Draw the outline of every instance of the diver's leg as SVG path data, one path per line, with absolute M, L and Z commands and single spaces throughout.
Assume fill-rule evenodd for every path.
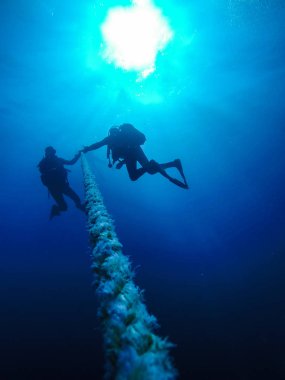
M 64 191 L 63 191 L 65 195 L 72 199 L 75 204 L 77 208 L 84 212 L 86 212 L 85 206 L 81 203 L 81 201 L 79 197 L 73 189 L 72 189 L 69 185 L 65 187 Z
M 160 164 L 153 160 L 151 160 L 149 164 L 149 170 L 148 170 L 150 174 L 152 174 L 159 173 L 169 180 L 173 179 L 171 178 L 173 177 L 169 176 L 162 166 Z
M 133 181 L 137 180 L 139 178 L 147 172 L 149 162 L 141 147 L 136 147 L 135 149 L 130 152 L 129 153 L 127 157 L 125 157 L 125 162 L 129 176 L 129 178 Z M 142 166 L 141 168 L 137 168 L 137 161 Z
M 51 219 L 55 216 L 61 215 L 60 214 L 60 212 L 68 210 L 67 209 L 67 205 L 63 197 L 63 192 L 58 189 L 53 187 L 49 187 L 49 192 L 53 198 L 56 202 L 56 205 L 53 205 L 51 209 L 50 215 L 50 219 Z
M 170 168 L 175 167 L 174 161 L 171 161 L 171 162 L 160 164 L 160 165 L 163 169 L 167 169 Z
M 49 191 L 54 200 L 55 200 L 60 211 L 66 211 L 67 209 L 67 205 L 65 201 L 63 196 L 63 192 L 60 190 L 56 188 L 49 188 Z
M 164 169 L 171 167 L 176 167 L 175 161 L 164 164 L 159 164 L 155 161 L 153 160 L 149 161 L 142 149 L 141 147 L 138 147 L 135 152 L 136 156 L 136 160 L 141 164 L 142 168 L 145 168 L 148 173 L 151 174 L 155 174 L 158 172 L 166 178 L 170 180 L 172 177 L 169 176 Z
M 76 206 L 77 205 L 81 204 L 81 202 L 79 197 L 75 192 L 70 186 L 66 186 L 64 189 L 63 193 L 67 196 L 72 199 Z
M 144 174 L 146 173 L 147 169 L 143 167 L 139 168 L 137 168 L 137 161 L 136 159 L 132 157 L 133 158 L 126 158 L 125 160 L 126 166 L 128 173 L 129 177 L 132 181 L 136 181 L 139 178 Z
M 142 147 L 137 147 L 136 150 L 125 159 L 126 165 L 130 179 L 133 181 L 137 180 L 139 178 L 147 172 L 151 174 L 159 173 L 158 172 L 170 181 L 180 187 L 184 188 L 188 188 L 187 184 L 175 179 L 168 175 L 164 169 L 158 163 L 153 160 L 149 161 L 141 148 Z M 138 169 L 137 166 L 138 161 L 142 167 Z
M 137 147 L 135 151 L 135 155 L 136 159 L 142 167 L 147 167 L 149 165 L 149 161 L 147 157 L 140 146 L 138 147 Z

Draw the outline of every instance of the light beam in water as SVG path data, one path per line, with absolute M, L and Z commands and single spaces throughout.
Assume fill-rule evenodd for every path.
M 142 79 L 155 71 L 155 63 L 158 52 L 162 51 L 173 36 L 173 32 L 170 27 L 167 20 L 163 15 L 160 9 L 152 4 L 151 0 L 133 0 L 131 6 L 127 7 L 115 7 L 110 9 L 104 22 L 101 26 L 101 30 L 103 38 L 103 55 L 104 59 L 118 67 L 128 70 L 137 71 Z

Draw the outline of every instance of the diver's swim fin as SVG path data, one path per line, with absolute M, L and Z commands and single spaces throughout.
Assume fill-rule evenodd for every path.
M 175 166 L 178 170 L 185 183 L 186 187 L 187 186 L 186 188 L 190 188 L 189 187 L 187 183 L 186 177 L 185 177 L 181 162 L 181 160 L 180 159 L 176 159 L 175 161 L 174 159 L 174 164 Z
M 188 183 L 184 183 L 174 178 L 170 178 L 169 180 L 176 185 L 180 187 L 185 189 L 189 189 L 188 185 L 186 184 Z
M 173 161 L 175 166 L 178 170 L 182 178 L 184 179 L 185 183 L 187 182 L 185 177 L 181 162 L 181 160 L 179 159 L 177 159 Z

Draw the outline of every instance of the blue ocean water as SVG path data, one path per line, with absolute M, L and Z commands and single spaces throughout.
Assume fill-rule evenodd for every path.
M 110 126 L 126 122 L 132 123 L 146 134 L 145 153 L 160 162 L 181 158 L 190 186 L 188 191 L 178 188 L 159 175 L 143 177 L 136 182 L 129 181 L 125 167 L 118 171 L 108 168 L 105 148 L 88 154 L 88 158 L 126 254 L 130 257 L 136 272 L 136 282 L 144 291 L 149 311 L 157 317 L 161 326 L 159 333 L 177 345 L 172 354 L 182 380 L 224 380 L 285 379 L 284 275 L 285 263 L 284 145 L 285 95 L 284 2 L 264 0 L 191 0 L 159 0 L 154 3 L 162 9 L 175 33 L 174 39 L 158 58 L 155 72 L 143 81 L 137 81 L 136 74 L 114 68 L 101 60 L 99 27 L 109 7 L 130 2 L 75 0 L 71 2 L 50 0 L 5 0 L 0 2 L 0 64 L 1 222 L 1 315 L 0 378 L 4 380 L 31 379 L 101 379 L 103 375 L 103 350 L 101 334 L 96 316 L 97 306 L 91 285 L 92 279 L 85 217 L 69 202 L 68 212 L 49 222 L 48 217 L 52 202 L 40 181 L 37 166 L 47 145 L 55 146 L 60 157 L 71 159 L 77 150 L 105 137 Z M 81 164 L 76 164 L 69 175 L 70 185 L 83 197 Z

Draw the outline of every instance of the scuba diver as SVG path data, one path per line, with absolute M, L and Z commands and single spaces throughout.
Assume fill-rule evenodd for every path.
M 51 145 L 45 149 L 45 157 L 39 162 L 38 167 L 41 174 L 41 180 L 44 186 L 48 188 L 49 193 L 53 198 L 55 200 L 56 204 L 51 207 L 50 218 L 51 219 L 56 216 L 60 216 L 60 213 L 67 210 L 67 204 L 64 199 L 63 195 L 70 197 L 74 202 L 77 208 L 84 212 L 85 212 L 85 206 L 81 202 L 79 197 L 70 186 L 68 181 L 67 174 L 69 170 L 65 169 L 63 165 L 72 165 L 76 163 L 80 156 L 80 153 L 77 153 L 72 160 L 67 160 L 60 158 L 56 156 L 56 151 Z
M 129 177 L 133 181 L 135 181 L 146 173 L 153 174 L 159 173 L 173 183 L 181 188 L 188 189 L 188 185 L 185 177 L 180 159 L 176 159 L 168 163 L 160 164 L 153 160 L 149 161 L 141 147 L 146 140 L 145 135 L 130 124 L 123 124 L 119 126 L 110 128 L 108 136 L 104 138 L 104 139 L 89 146 L 84 147 L 80 152 L 85 153 L 102 147 L 106 145 L 107 147 L 107 156 L 109 160 L 109 167 L 112 167 L 117 160 L 116 168 L 119 169 L 124 165 L 126 165 Z M 176 168 L 179 172 L 183 180 L 183 182 L 168 175 L 165 169 L 169 168 Z M 137 168 L 137 163 L 141 164 L 141 168 Z

